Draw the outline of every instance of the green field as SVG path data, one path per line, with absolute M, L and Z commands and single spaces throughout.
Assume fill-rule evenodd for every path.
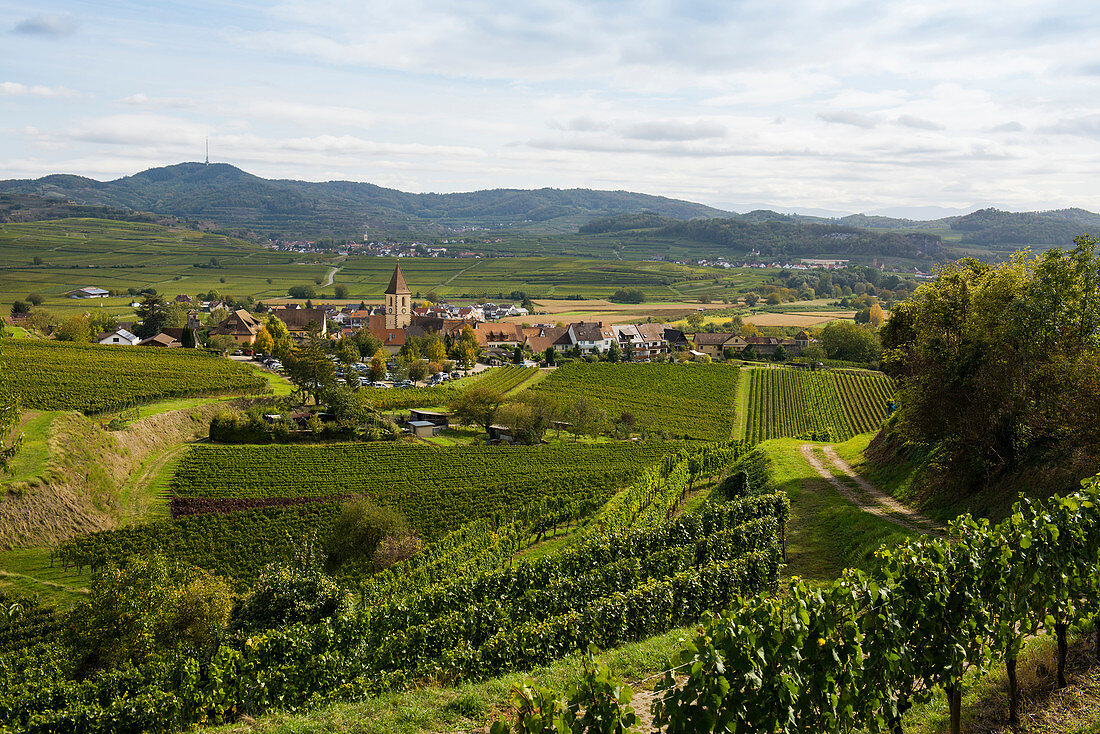
M 474 446 L 439 448 L 405 444 L 347 444 L 308 446 L 193 446 L 180 461 L 170 484 L 175 508 L 205 505 L 200 500 L 317 497 L 336 497 L 355 494 L 371 496 L 402 509 L 415 528 L 432 535 L 493 512 L 513 510 L 547 498 L 562 504 L 587 501 L 592 496 L 606 497 L 617 487 L 624 484 L 675 446 L 662 443 L 624 443 L 592 445 L 563 445 L 539 447 Z
M 724 364 L 675 364 L 667 363 L 633 364 L 591 363 L 576 362 L 563 365 L 530 388 L 532 392 L 547 395 L 566 408 L 582 397 L 590 400 L 605 411 L 611 420 L 625 412 L 633 415 L 637 423 L 659 428 L 679 437 L 709 440 L 730 439 L 734 424 L 736 395 L 739 381 L 738 367 Z
M 7 342 L 0 353 L 0 375 L 25 408 L 37 410 L 78 410 L 89 414 L 107 412 L 149 402 L 186 396 L 257 392 L 266 389 L 267 380 L 248 366 L 200 351 L 185 349 L 138 348 L 24 339 Z
M 757 368 L 747 370 L 747 414 L 743 422 L 745 439 L 753 443 L 774 438 L 799 437 L 826 440 L 845 441 L 855 435 L 876 430 L 886 418 L 886 403 L 894 397 L 893 381 L 880 373 L 857 371 L 814 371 L 790 368 Z

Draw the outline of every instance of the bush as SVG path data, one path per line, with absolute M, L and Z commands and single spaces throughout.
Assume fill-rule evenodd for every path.
M 337 583 L 324 572 L 311 550 L 307 548 L 307 553 L 290 565 L 272 565 L 265 568 L 250 595 L 243 599 L 233 613 L 234 627 L 244 632 L 281 627 L 299 622 L 314 624 L 334 615 L 340 605 L 342 594 Z
M 423 548 L 423 544 L 419 537 L 413 533 L 406 533 L 401 535 L 390 535 L 383 538 L 379 543 L 372 557 L 373 563 L 376 570 L 384 570 L 396 564 L 404 561 L 420 552 Z
M 397 510 L 391 507 L 378 505 L 367 499 L 360 497 L 343 503 L 328 544 L 329 561 L 337 566 L 347 562 L 372 560 L 382 540 L 388 536 L 404 536 L 410 533 L 405 517 Z

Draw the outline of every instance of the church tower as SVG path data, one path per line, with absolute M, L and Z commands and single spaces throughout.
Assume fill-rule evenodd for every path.
M 399 264 L 395 268 L 388 287 L 385 292 L 386 302 L 385 327 L 389 329 L 400 329 L 407 328 L 411 323 L 411 292 L 408 287 Z

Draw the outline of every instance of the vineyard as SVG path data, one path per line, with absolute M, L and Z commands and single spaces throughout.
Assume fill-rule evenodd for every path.
M 192 655 L 159 656 L 121 676 L 109 671 L 78 679 L 66 674 L 60 646 L 47 640 L 3 654 L 0 664 L 0 716 L 20 729 L 33 722 L 40 731 L 69 730 L 78 721 L 84 731 L 161 730 L 194 722 L 218 723 L 276 708 L 293 710 L 320 696 L 335 700 L 414 685 L 426 680 L 477 680 L 546 663 L 595 642 L 607 647 L 657 634 L 699 618 L 705 612 L 775 588 L 782 555 L 781 540 L 790 509 L 785 495 L 756 493 L 736 498 L 714 497 L 696 513 L 667 521 L 662 485 L 679 492 L 682 477 L 722 473 L 747 447 L 741 443 L 680 452 L 657 464 L 650 479 L 629 490 L 632 500 L 613 511 L 619 530 L 606 527 L 560 552 L 534 561 L 514 563 L 511 557 L 538 517 L 488 517 L 451 532 L 413 558 L 360 584 L 357 603 L 314 622 L 284 625 L 242 618 L 239 634 L 227 635 L 214 650 Z M 250 511 L 268 514 L 272 533 L 256 535 L 236 522 L 238 514 L 193 516 L 177 522 L 203 523 L 186 531 L 200 540 L 193 545 L 211 552 L 227 544 L 225 557 L 265 545 L 293 546 L 292 528 L 280 542 L 274 528 L 299 512 L 321 514 L 320 503 L 301 506 Z M 118 542 L 102 553 L 147 553 L 164 550 L 164 537 L 160 545 Z M 259 560 L 253 556 L 233 559 L 242 568 Z M 130 528 L 130 539 L 138 539 L 140 528 Z M 71 543 L 64 556 L 79 552 Z M 202 562 L 195 553 L 184 560 Z
M 189 500 L 221 499 L 244 500 L 277 497 L 338 497 L 355 494 L 374 497 L 399 508 L 414 526 L 430 537 L 506 507 L 519 508 L 542 498 L 565 504 L 585 500 L 594 493 L 604 500 L 618 487 L 628 483 L 646 466 L 653 463 L 676 446 L 654 442 L 625 444 L 516 447 L 479 446 L 439 448 L 402 444 L 360 444 L 303 446 L 193 446 L 179 462 L 169 485 L 175 497 L 173 503 L 178 515 Z
M 886 403 L 894 397 L 893 382 L 887 376 L 871 373 L 769 368 L 749 370 L 748 414 L 745 421 L 746 439 L 752 443 L 779 437 L 800 437 L 815 440 L 843 441 L 857 434 L 876 430 L 886 417 Z
M 576 362 L 565 364 L 531 387 L 530 391 L 548 395 L 565 406 L 582 397 L 590 400 L 613 418 L 625 412 L 633 415 L 638 422 L 662 429 L 678 437 L 708 440 L 726 440 L 732 432 L 739 375 L 737 366 L 714 364 L 625 364 Z
M 444 405 L 463 391 L 472 387 L 485 387 L 503 394 L 521 385 L 538 372 L 538 367 L 525 367 L 508 365 L 489 369 L 462 379 L 456 383 L 447 383 L 431 387 L 389 388 L 362 388 L 360 392 L 375 409 L 386 411 L 414 407 L 437 406 Z
M 126 348 L 122 347 L 37 340 L 9 340 L 0 356 L 0 375 L 25 408 L 40 410 L 76 410 L 89 414 L 114 411 L 153 401 L 184 396 L 260 392 L 266 388 L 267 380 L 247 366 L 197 350 L 185 349 Z

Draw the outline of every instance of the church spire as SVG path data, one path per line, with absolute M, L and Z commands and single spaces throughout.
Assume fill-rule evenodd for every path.
M 411 292 L 407 285 L 399 264 L 395 268 L 388 287 L 384 294 L 388 295 L 410 295 Z

